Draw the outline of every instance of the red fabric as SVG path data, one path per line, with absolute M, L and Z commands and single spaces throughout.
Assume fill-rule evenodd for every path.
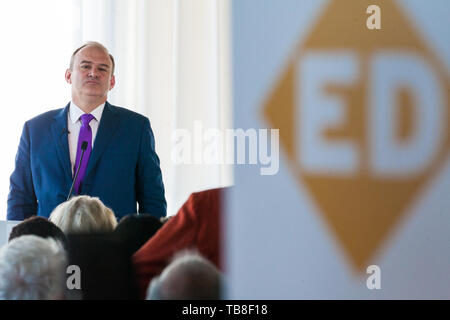
M 141 298 L 145 298 L 148 285 L 153 277 L 159 275 L 168 264 L 175 253 L 183 249 L 196 249 L 206 258 L 221 270 L 220 253 L 221 243 L 221 231 L 219 227 L 221 214 L 222 202 L 221 200 L 223 189 L 213 189 L 195 193 L 193 193 L 180 209 L 177 214 L 170 219 L 157 233 L 136 252 L 133 257 L 133 263 Z

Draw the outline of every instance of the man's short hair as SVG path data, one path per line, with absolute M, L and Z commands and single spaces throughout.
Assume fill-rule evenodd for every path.
M 12 240 L 0 249 L 0 299 L 9 300 L 39 300 L 60 299 L 64 298 L 64 294 L 66 282 L 66 275 L 67 259 L 65 251 L 60 242 L 51 238 L 46 239 L 33 235 L 25 235 Z
M 70 67 L 69 65 L 70 70 L 73 70 L 74 60 L 77 53 L 84 48 L 88 46 L 93 46 L 99 48 L 109 55 L 110 58 L 112 63 L 111 70 L 111 75 L 114 75 L 115 65 L 114 57 L 109 52 L 107 48 L 100 43 L 98 42 L 92 41 L 91 41 L 84 43 L 84 44 L 76 49 L 73 53 L 70 60 Z
M 175 255 L 174 259 L 163 271 L 160 276 L 153 278 L 147 291 L 147 300 L 218 300 L 221 296 L 221 290 L 222 276 L 218 269 L 209 261 L 196 252 L 184 250 Z
M 67 201 L 62 203 L 56 207 L 50 215 L 49 220 L 56 224 L 66 235 L 72 233 L 112 232 L 118 223 L 112 210 L 107 207 L 97 198 L 84 195 L 74 197 Z
M 14 239 L 21 236 L 26 235 L 35 235 L 44 238 L 51 237 L 60 241 L 66 248 L 66 237 L 62 230 L 52 222 L 43 217 L 37 216 L 32 216 L 13 227 L 9 236 L 9 242 Z

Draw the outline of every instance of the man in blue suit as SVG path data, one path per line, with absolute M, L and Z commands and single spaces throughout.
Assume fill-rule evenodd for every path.
M 55 207 L 66 200 L 74 182 L 73 194 L 82 194 L 98 197 L 107 206 L 112 209 L 118 219 L 127 214 L 137 213 L 137 203 L 141 213 L 149 213 L 157 217 L 166 216 L 166 203 L 159 159 L 155 151 L 155 142 L 149 119 L 129 110 L 111 105 L 107 101 L 107 93 L 115 86 L 114 67 L 114 59 L 102 44 L 94 42 L 88 42 L 73 52 L 70 64 L 65 76 L 66 80 L 71 86 L 72 101 L 64 108 L 47 112 L 25 122 L 15 162 L 15 169 L 11 176 L 7 215 L 7 220 L 22 220 L 33 215 L 48 217 Z

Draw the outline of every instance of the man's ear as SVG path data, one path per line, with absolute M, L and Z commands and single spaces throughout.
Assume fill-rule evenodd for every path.
M 109 90 L 112 90 L 114 88 L 115 84 L 115 77 L 116 76 L 112 75 L 110 81 L 110 86 Z
M 65 78 L 66 82 L 70 84 L 72 83 L 71 80 L 71 72 L 73 72 L 69 69 L 67 69 L 65 73 Z

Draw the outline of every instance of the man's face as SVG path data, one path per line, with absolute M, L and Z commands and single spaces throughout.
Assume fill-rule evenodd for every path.
M 87 46 L 80 50 L 75 56 L 72 71 L 71 69 L 67 69 L 65 77 L 67 82 L 72 84 L 72 98 L 76 104 L 102 100 L 106 101 L 108 91 L 114 87 L 115 83 L 115 79 L 112 74 L 112 63 L 108 54 L 98 47 L 92 46 Z

